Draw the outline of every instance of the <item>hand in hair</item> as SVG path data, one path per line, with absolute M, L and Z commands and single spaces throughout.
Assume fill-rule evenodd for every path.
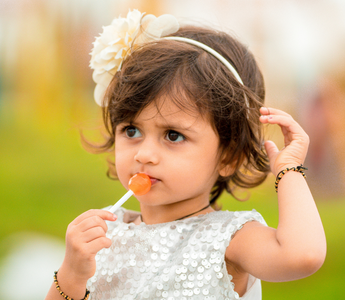
M 312 195 L 305 179 L 300 172 L 287 172 L 279 183 L 278 193 L 279 223 L 277 229 L 267 227 L 257 222 L 248 222 L 235 235 L 226 252 L 226 264 L 236 271 L 235 275 L 240 276 L 244 273 L 248 273 L 266 281 L 286 281 L 299 279 L 310 275 L 318 270 L 324 262 L 326 253 L 326 240 L 321 220 Z M 285 147 L 281 150 L 271 141 L 266 141 L 265 146 L 270 162 L 271 169 L 275 176 L 282 170 L 288 167 L 296 167 L 303 163 L 305 159 L 309 142 L 308 136 L 300 126 L 289 114 L 277 109 L 262 107 L 260 121 L 265 124 L 276 124 L 280 126 L 284 137 Z
M 270 161 L 271 170 L 275 176 L 282 170 L 289 167 L 296 167 L 304 163 L 307 153 L 309 142 L 309 137 L 297 122 L 288 114 L 278 109 L 262 107 L 259 112 L 263 115 L 260 118 L 261 123 L 276 124 L 280 126 L 284 137 L 284 148 L 280 150 L 273 141 L 265 141 L 265 148 Z

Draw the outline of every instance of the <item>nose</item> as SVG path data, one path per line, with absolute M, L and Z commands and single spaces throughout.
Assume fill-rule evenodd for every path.
M 147 139 L 145 139 L 139 146 L 135 155 L 134 158 L 136 161 L 142 164 L 151 164 L 155 165 L 159 163 L 159 149 L 158 145 L 151 140 Z

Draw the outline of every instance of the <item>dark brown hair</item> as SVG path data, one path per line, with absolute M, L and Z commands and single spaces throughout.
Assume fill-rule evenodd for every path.
M 223 164 L 231 166 L 234 170 L 232 174 L 226 177 L 219 176 L 211 192 L 210 202 L 214 203 L 224 190 L 233 195 L 233 190 L 236 186 L 246 188 L 257 186 L 264 181 L 269 170 L 269 165 L 267 156 L 263 150 L 262 126 L 259 120 L 259 108 L 263 105 L 265 94 L 263 78 L 253 56 L 246 47 L 226 33 L 193 26 L 185 26 L 173 35 L 190 38 L 201 42 L 209 46 L 226 58 L 235 68 L 243 81 L 243 85 L 237 81 L 233 75 L 225 65 L 217 59 L 200 48 L 183 42 L 161 39 L 157 41 L 145 44 L 132 50 L 123 62 L 122 69 L 116 73 L 107 90 L 104 100 L 106 104 L 103 110 L 104 120 L 109 136 L 105 144 L 101 147 L 101 151 L 109 151 L 114 149 L 115 129 L 118 124 L 132 121 L 146 107 L 161 96 L 168 95 L 181 109 L 193 111 L 197 110 L 203 116 L 208 116 L 211 123 L 220 140 L 219 149 Z M 115 164 L 110 162 L 108 174 L 116 178 Z M 249 109 L 246 104 L 246 98 L 249 103 Z

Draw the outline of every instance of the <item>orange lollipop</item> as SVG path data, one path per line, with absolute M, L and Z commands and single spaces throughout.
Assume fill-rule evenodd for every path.
M 131 177 L 129 181 L 129 189 L 136 195 L 140 196 L 145 194 L 150 191 L 151 185 L 151 181 L 148 175 L 147 175 L 143 173 L 138 173 Z
M 149 176 L 143 173 L 138 173 L 136 174 L 130 178 L 129 183 L 129 191 L 117 202 L 113 205 L 109 211 L 113 213 L 121 206 L 134 194 L 138 196 L 144 195 L 145 194 L 150 191 L 151 185 L 151 181 Z

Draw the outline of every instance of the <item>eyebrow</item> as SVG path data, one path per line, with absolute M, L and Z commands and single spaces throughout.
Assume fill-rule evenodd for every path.
M 196 130 L 194 130 L 192 126 L 193 124 L 189 126 L 183 126 L 183 124 L 175 123 L 168 123 L 164 124 L 159 124 L 157 125 L 159 128 L 172 129 L 179 131 L 181 130 L 184 131 L 192 132 L 196 132 Z
M 164 121 L 156 121 L 156 126 L 159 128 L 166 129 L 170 129 L 178 131 L 185 131 L 192 132 L 196 133 L 196 130 L 193 129 L 193 125 L 194 123 L 188 126 L 184 126 L 184 125 L 178 122 L 173 122 L 164 120 L 166 121 L 162 122 Z M 135 125 L 137 124 L 140 125 L 140 122 L 138 122 L 135 120 L 131 122 L 129 123 Z

